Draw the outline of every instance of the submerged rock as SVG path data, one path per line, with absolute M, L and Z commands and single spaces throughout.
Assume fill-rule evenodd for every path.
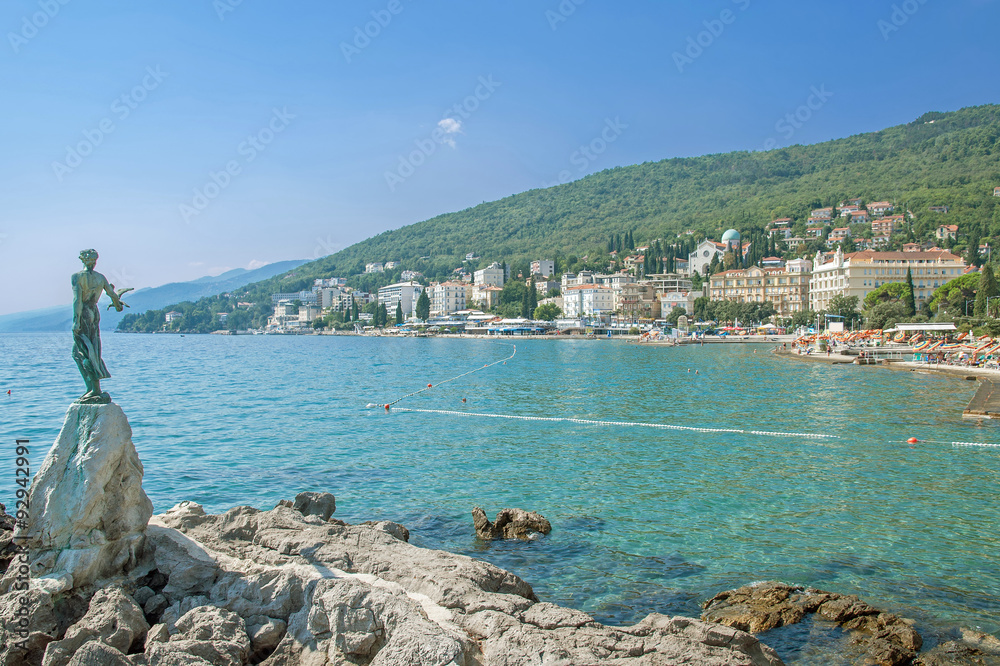
M 720 593 L 705 603 L 702 619 L 756 633 L 799 622 L 809 613 L 815 613 L 851 632 L 852 640 L 867 656 L 871 663 L 892 665 L 908 664 L 915 658 L 922 645 L 922 639 L 912 626 L 912 622 L 882 611 L 862 601 L 856 596 L 839 594 L 768 581 Z
M 484 510 L 479 507 L 475 507 L 472 512 L 476 534 L 483 540 L 508 539 L 529 539 L 533 533 L 549 534 L 551 530 L 551 525 L 547 519 L 535 512 L 530 512 L 515 508 L 505 508 L 498 513 L 493 524 L 488 519 Z
M 941 643 L 921 655 L 912 663 L 916 666 L 1000 666 L 1000 639 L 984 633 L 967 629 L 961 629 L 961 638 Z
M 151 519 L 151 505 L 141 487 L 142 471 L 123 412 L 116 404 L 71 406 L 59 438 L 32 484 L 32 515 L 23 531 L 31 551 L 32 588 L 23 591 L 13 565 L 0 582 L 0 616 L 18 621 L 0 623 L 0 666 L 317 666 L 348 664 L 468 666 L 610 663 L 643 666 L 695 663 L 710 666 L 778 666 L 781 660 L 749 633 L 717 624 L 653 614 L 632 627 L 605 627 L 584 613 L 539 602 L 528 582 L 487 562 L 409 545 L 406 527 L 386 521 L 352 526 L 332 518 L 336 500 L 330 493 L 303 493 L 268 512 L 241 506 L 219 515 L 209 515 L 198 505 L 186 501 Z M 479 508 L 476 522 L 494 537 L 519 538 L 552 530 L 547 520 L 535 513 L 506 508 L 491 525 Z

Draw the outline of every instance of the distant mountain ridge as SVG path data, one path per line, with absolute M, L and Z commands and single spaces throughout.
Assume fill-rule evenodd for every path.
M 124 314 L 162 308 L 179 302 L 190 301 L 240 288 L 252 283 L 271 278 L 288 272 L 304 264 L 307 260 L 289 260 L 274 263 L 255 269 L 234 269 L 216 276 L 206 276 L 192 281 L 171 283 L 152 288 L 143 288 L 125 295 L 124 300 L 130 306 L 123 313 L 102 309 L 101 330 L 114 330 Z M 0 316 L 0 333 L 29 332 L 49 332 L 70 331 L 72 326 L 72 304 Z

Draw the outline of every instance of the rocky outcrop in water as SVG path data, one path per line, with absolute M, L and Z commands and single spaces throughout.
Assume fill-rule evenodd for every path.
M 530 512 L 515 508 L 505 508 L 498 513 L 493 524 L 488 519 L 484 510 L 479 507 L 475 507 L 472 512 L 476 534 L 483 540 L 508 539 L 528 539 L 537 534 L 549 534 L 551 530 L 551 525 L 547 519 L 535 512 Z
M 114 403 L 99 405 L 73 404 L 68 410 L 62 430 L 31 485 L 29 516 L 24 527 L 17 526 L 13 536 L 29 550 L 31 571 L 38 585 L 53 594 L 87 586 L 101 579 L 117 575 L 134 566 L 142 554 L 145 527 L 152 513 L 152 504 L 141 488 L 143 469 L 131 439 L 131 429 L 120 407 Z M 9 574 L 0 583 L 0 592 L 6 592 L 12 583 Z
M 717 624 L 654 614 L 632 627 L 606 627 L 587 614 L 538 601 L 528 583 L 498 567 L 466 557 L 412 546 L 402 539 L 404 527 L 385 522 L 351 526 L 281 506 L 267 512 L 241 506 L 220 515 L 207 515 L 197 504 L 183 503 L 149 521 L 146 556 L 133 571 L 102 588 L 55 595 L 40 590 L 32 593 L 31 649 L 0 651 L 0 664 L 173 666 L 215 664 L 317 665 L 346 664 L 412 665 L 633 664 L 779 665 L 779 658 L 750 634 Z M 0 613 L 17 605 L 16 592 L 0 597 Z
M 60 437 L 35 480 L 28 534 L 31 538 L 32 589 L 22 590 L 13 564 L 0 582 L 0 666 L 204 666 L 208 665 L 323 666 L 330 664 L 481 666 L 613 664 L 643 666 L 680 664 L 778 666 L 781 659 L 749 633 L 796 622 L 814 612 L 861 636 L 872 663 L 908 663 L 921 641 L 907 622 L 851 597 L 770 582 L 720 594 L 706 605 L 705 621 L 655 614 L 630 627 L 606 627 L 585 613 L 539 601 L 527 581 L 483 561 L 410 545 L 407 528 L 385 520 L 352 526 L 332 517 L 336 500 L 330 493 L 304 493 L 266 512 L 243 506 L 210 516 L 199 505 L 185 502 L 151 519 L 149 502 L 141 488 L 142 472 L 122 410 L 115 405 L 72 406 Z M 477 508 L 477 530 L 493 538 L 523 538 L 552 529 L 539 514 L 506 508 L 493 523 Z M 982 636 L 945 644 L 921 657 L 923 664 L 990 663 L 995 638 Z M 10 523 L 0 513 L 0 528 Z
M 920 656 L 913 662 L 915 666 L 1000 666 L 1000 640 L 993 636 L 976 631 L 966 629 L 962 629 L 959 639 L 943 642 Z
M 701 619 L 755 633 L 799 622 L 812 612 L 852 633 L 852 640 L 874 664 L 894 666 L 911 663 L 922 646 L 922 639 L 909 621 L 871 606 L 853 595 L 844 595 L 770 581 L 755 584 L 720 593 L 705 603 Z

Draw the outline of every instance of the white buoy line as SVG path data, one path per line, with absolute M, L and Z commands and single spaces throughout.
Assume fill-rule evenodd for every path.
M 436 383 L 430 383 L 425 387 L 400 397 L 388 403 L 367 403 L 366 408 L 382 408 L 400 412 L 423 413 L 472 418 L 490 418 L 494 419 L 576 424 L 594 426 L 617 427 L 632 427 L 704 433 L 753 435 L 758 436 L 841 440 L 841 435 L 742 429 L 736 428 L 716 428 L 645 422 L 584 419 L 568 417 L 547 417 L 460 411 L 452 410 L 408 408 L 394 407 L 403 400 L 497 365 L 504 364 L 516 355 L 516 345 L 495 340 L 493 344 L 510 344 L 512 351 L 510 355 L 501 359 Z M 912 445 L 919 442 L 930 443 L 949 444 L 955 447 L 967 447 L 1000 448 L 1000 444 L 977 442 L 918 440 L 915 436 L 904 442 Z
M 567 423 L 598 426 L 621 427 L 635 427 L 705 433 L 745 434 L 762 436 L 812 438 L 817 439 L 842 439 L 837 435 L 740 429 L 713 428 L 642 422 L 595 420 L 564 417 L 545 417 L 458 411 L 452 410 L 401 408 L 394 408 L 393 411 L 400 412 L 425 413 L 454 416 L 502 419 L 540 422 Z

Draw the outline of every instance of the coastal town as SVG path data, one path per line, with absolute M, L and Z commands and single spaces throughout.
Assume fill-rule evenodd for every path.
M 752 324 L 785 330 L 825 326 L 832 318 L 850 328 L 862 328 L 862 307 L 891 284 L 908 284 L 913 300 L 911 316 L 938 317 L 947 303 L 936 301 L 937 312 L 928 311 L 937 291 L 951 281 L 977 271 L 991 260 L 991 247 L 961 234 L 957 224 L 939 224 L 927 240 L 917 240 L 911 229 L 917 213 L 891 201 L 866 202 L 859 198 L 812 210 L 804 220 L 781 216 L 746 236 L 730 228 L 717 240 L 687 231 L 670 241 L 661 238 L 637 245 L 628 232 L 609 241 L 605 270 L 560 271 L 560 261 L 538 258 L 514 275 L 506 261 L 487 261 L 471 252 L 447 280 L 432 281 L 397 261 L 367 262 L 363 277 L 399 276 L 398 281 L 370 290 L 349 286 L 349 277 L 316 278 L 311 289 L 270 295 L 272 313 L 256 332 L 282 334 L 345 332 L 363 334 L 457 333 L 491 335 L 598 334 L 604 336 L 636 336 L 644 333 L 729 325 L 731 329 Z M 179 330 L 184 313 L 175 310 L 164 313 L 161 330 Z M 217 332 L 249 332 L 226 324 L 231 313 L 217 312 Z M 948 205 L 927 207 L 939 219 L 950 211 Z M 238 301 L 234 312 L 254 304 Z M 961 243 L 977 245 L 956 254 Z M 968 300 L 958 309 L 969 315 Z M 843 313 L 845 302 L 853 312 Z

